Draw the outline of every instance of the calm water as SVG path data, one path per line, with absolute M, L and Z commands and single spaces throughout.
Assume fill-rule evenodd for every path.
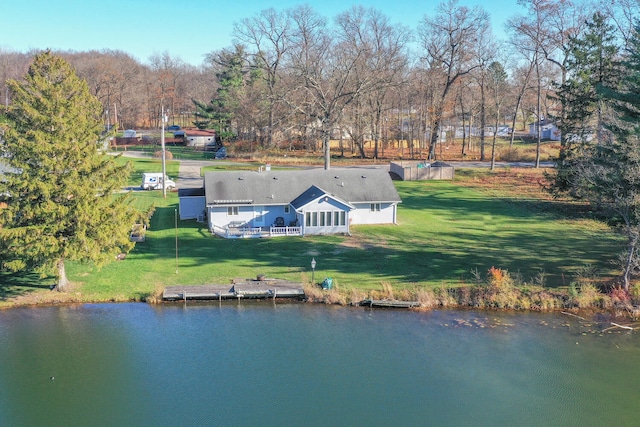
M 571 426 L 638 425 L 640 421 L 640 335 L 636 333 L 598 333 L 609 324 L 585 324 L 570 316 L 525 314 L 509 315 L 468 311 L 437 311 L 425 313 L 298 304 L 246 303 L 241 304 L 153 306 L 142 304 L 104 304 L 0 311 L 0 426 L 193 426 L 198 425 L 245 426 L 329 426 L 470 425 Z

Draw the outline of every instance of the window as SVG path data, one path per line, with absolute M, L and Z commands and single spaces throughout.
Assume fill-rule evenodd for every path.
M 370 211 L 373 212 L 379 212 L 381 209 L 380 203 L 373 203 L 371 204 L 370 205 Z
M 290 205 L 286 205 L 284 208 L 284 212 L 285 214 L 289 214 L 290 212 Z
M 346 213 L 343 211 L 341 211 L 340 214 L 340 221 L 339 225 L 344 226 L 346 223 Z
M 339 211 L 335 211 L 334 214 L 334 220 L 333 222 L 335 226 L 339 225 L 340 212 Z
M 232 207 L 228 207 L 227 215 L 230 216 L 238 215 L 239 214 L 237 205 Z
M 318 225 L 318 212 L 306 212 L 305 215 L 305 225 L 309 227 L 317 227 Z
M 332 224 L 332 212 L 326 212 L 326 226 L 331 226 Z
M 321 212 L 319 213 L 320 217 L 320 226 L 323 227 L 326 225 L 325 218 L 325 212 Z

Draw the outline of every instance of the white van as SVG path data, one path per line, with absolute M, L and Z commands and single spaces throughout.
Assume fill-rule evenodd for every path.
M 162 173 L 142 173 L 142 182 L 141 189 L 146 190 L 163 189 L 163 177 Z M 167 177 L 166 178 L 166 187 L 168 191 L 176 187 L 176 183 Z

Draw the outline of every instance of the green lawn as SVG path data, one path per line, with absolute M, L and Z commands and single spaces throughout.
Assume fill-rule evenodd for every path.
M 133 170 L 126 185 L 133 187 L 140 187 L 142 180 L 142 174 L 145 173 L 162 172 L 162 163 L 161 159 L 151 158 L 144 158 L 140 159 L 136 158 L 129 158 L 120 156 L 116 158 L 117 163 L 122 164 L 129 162 L 131 162 L 133 166 Z M 165 160 L 166 174 L 171 179 L 176 180 L 178 176 L 180 163 L 176 161 Z
M 296 281 L 310 281 L 311 275 L 310 262 L 313 256 L 317 262 L 315 281 L 331 276 L 341 288 L 379 289 L 382 283 L 389 282 L 394 288 L 467 284 L 473 281 L 472 269 L 484 274 L 492 266 L 506 269 L 530 283 L 543 271 L 546 275 L 546 286 L 567 286 L 575 271 L 587 264 L 595 265 L 603 275 L 612 274 L 610 261 L 621 248 L 622 239 L 597 222 L 584 219 L 563 219 L 531 207 L 530 201 L 490 197 L 484 193 L 449 182 L 396 182 L 403 201 L 399 209 L 399 225 L 352 226 L 352 236 L 320 236 L 296 238 L 229 240 L 211 236 L 206 228 L 194 221 L 179 221 L 176 229 L 177 194 L 170 194 L 165 201 L 159 192 L 141 193 L 140 206 L 153 204 L 157 207 L 146 241 L 138 244 L 125 260 L 112 263 L 99 272 L 89 266 L 71 263 L 68 272 L 73 282 L 82 283 L 81 294 L 88 299 L 125 299 L 144 296 L 165 286 L 184 284 L 229 283 L 233 277 L 249 278 L 259 274 Z M 178 254 L 176 264 L 176 233 Z

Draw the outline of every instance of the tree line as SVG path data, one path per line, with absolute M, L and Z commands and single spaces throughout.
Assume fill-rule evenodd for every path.
M 380 156 L 386 146 L 402 141 L 407 157 L 424 148 L 434 159 L 444 138 L 458 136 L 460 155 L 465 155 L 476 139 L 481 160 L 491 157 L 497 127 L 524 129 L 531 123 L 555 116 L 560 109 L 553 84 L 567 79 L 568 40 L 584 31 L 592 10 L 598 9 L 615 25 L 619 42 L 628 41 L 637 7 L 633 1 L 589 4 L 567 0 L 519 0 L 523 13 L 512 17 L 506 25 L 507 40 L 498 40 L 491 32 L 489 14 L 481 7 L 460 6 L 456 0 L 446 0 L 424 17 L 415 30 L 393 22 L 376 9 L 355 6 L 328 20 L 308 5 L 279 10 L 271 8 L 235 23 L 233 33 L 234 45 L 208 54 L 202 66 L 192 66 L 166 52 L 154 55 L 144 64 L 122 51 L 54 52 L 70 62 L 102 104 L 104 125 L 116 125 L 120 128 L 158 127 L 162 108 L 169 113 L 169 123 L 214 128 L 228 140 L 243 140 L 252 147 L 289 149 L 299 146 L 315 149 L 333 139 L 344 139 L 344 149 L 365 157 L 365 141 L 373 144 L 373 157 Z M 0 51 L 0 79 L 20 78 L 34 54 Z M 11 104 L 12 94 L 5 84 L 0 89 L 0 103 Z

